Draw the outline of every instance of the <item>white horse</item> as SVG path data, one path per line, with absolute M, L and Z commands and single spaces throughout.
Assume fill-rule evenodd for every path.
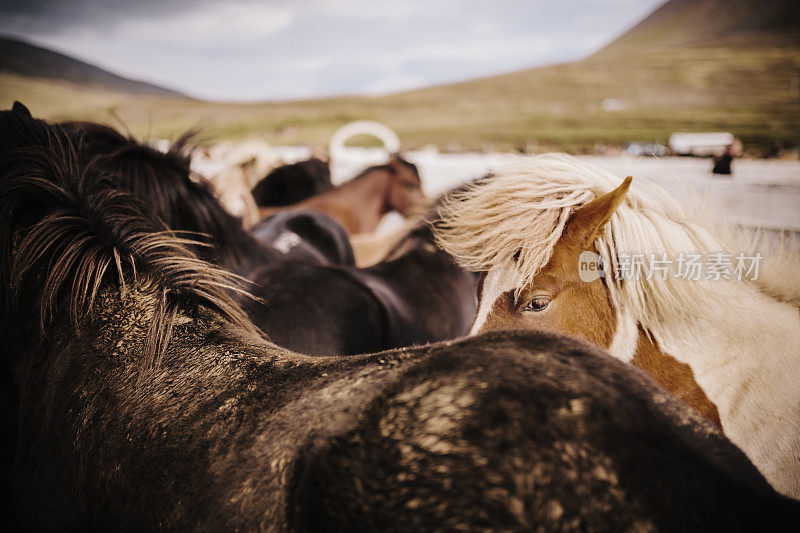
M 726 230 L 708 215 L 698 215 L 654 185 L 638 180 L 631 190 L 619 177 L 560 153 L 521 159 L 448 200 L 437 235 L 439 244 L 467 268 L 485 272 L 473 334 L 493 329 L 530 328 L 559 330 L 597 343 L 619 359 L 635 364 L 690 403 L 685 381 L 695 381 L 727 436 L 743 450 L 779 492 L 800 499 L 800 262 L 795 252 L 786 254 L 762 241 L 757 250 L 743 233 Z M 591 260 L 599 257 L 602 271 L 592 270 Z

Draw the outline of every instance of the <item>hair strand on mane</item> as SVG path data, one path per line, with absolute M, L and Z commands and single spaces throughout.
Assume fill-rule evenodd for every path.
M 74 140 L 65 128 L 36 121 L 37 131 L 20 130 L 20 137 L 0 151 L 0 217 L 9 222 L 0 231 L 0 271 L 8 283 L 2 294 L 6 310 L 12 312 L 32 309 L 30 302 L 37 302 L 40 327 L 43 333 L 58 319 L 60 309 L 65 308 L 76 332 L 91 312 L 100 291 L 107 286 L 116 286 L 124 299 L 134 286 L 144 281 L 143 275 L 157 287 L 158 299 L 142 360 L 142 368 L 157 366 L 166 351 L 178 311 L 200 305 L 214 309 L 226 320 L 251 332 L 258 332 L 230 294 L 248 295 L 239 276 L 213 266 L 195 257 L 187 247 L 200 244 L 170 232 L 134 195 L 115 189 L 113 178 L 97 166 L 97 158 L 89 158 L 82 151 L 81 135 Z M 0 115 L 0 127 L 4 132 L 16 130 L 3 123 L 13 120 L 13 111 Z

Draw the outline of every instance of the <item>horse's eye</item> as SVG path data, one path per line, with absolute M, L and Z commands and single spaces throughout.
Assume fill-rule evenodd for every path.
M 529 311 L 538 312 L 542 311 L 547 308 L 551 300 L 548 296 L 537 296 L 532 299 L 523 309 L 523 311 Z

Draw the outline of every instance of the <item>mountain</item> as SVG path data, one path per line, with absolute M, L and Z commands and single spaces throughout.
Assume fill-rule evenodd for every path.
M 55 120 L 82 119 L 109 121 L 109 114 L 121 118 L 136 135 L 175 137 L 187 129 L 198 128 L 211 137 L 238 138 L 257 135 L 272 143 L 325 145 L 335 130 L 351 120 L 370 119 L 385 123 L 399 134 L 407 149 L 433 144 L 444 150 L 484 149 L 589 152 L 604 144 L 619 146 L 632 141 L 655 141 L 663 143 L 676 131 L 729 131 L 744 141 L 745 149 L 757 155 L 800 146 L 800 47 L 797 0 L 670 0 L 601 50 L 582 60 L 382 96 L 358 96 L 261 103 L 218 103 L 171 97 L 132 95 L 75 83 L 65 83 L 0 72 L 0 109 L 9 107 L 15 98 L 27 104 L 35 114 Z
M 0 37 L 0 73 L 7 73 L 26 77 L 62 80 L 108 90 L 131 94 L 150 94 L 170 96 L 184 96 L 179 92 L 156 85 L 119 76 L 95 66 L 65 55 L 18 40 Z
M 641 49 L 674 48 L 693 46 L 730 46 L 734 47 L 780 45 L 800 45 L 800 3 L 796 0 L 670 0 L 659 7 L 643 20 L 599 51 L 597 55 L 631 53 Z
M 591 150 L 596 143 L 623 144 L 628 141 L 640 140 L 666 142 L 672 131 L 730 131 L 745 142 L 746 147 L 769 152 L 800 144 L 800 1 L 791 0 L 670 0 L 609 44 L 583 60 L 418 90 L 392 96 L 407 106 L 435 108 L 437 102 L 454 102 L 452 115 L 479 129 L 485 142 L 524 147 L 530 144 L 576 151 Z M 472 111 L 458 116 L 463 108 Z

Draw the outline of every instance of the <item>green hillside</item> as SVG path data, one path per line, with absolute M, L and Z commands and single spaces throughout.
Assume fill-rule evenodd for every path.
M 800 41 L 796 2 L 758 2 L 751 0 L 671 0 L 614 42 L 584 60 L 379 97 L 346 97 L 299 101 L 246 104 L 214 103 L 167 96 L 129 94 L 20 75 L 0 74 L 0 106 L 7 108 L 14 99 L 21 99 L 37 114 L 55 120 L 80 118 L 109 121 L 112 114 L 119 117 L 138 135 L 171 137 L 190 127 L 198 127 L 210 135 L 229 138 L 259 135 L 276 144 L 324 144 L 338 127 L 354 119 L 376 119 L 396 129 L 409 149 L 432 143 L 443 149 L 563 149 L 575 152 L 594 150 L 595 143 L 623 144 L 634 140 L 666 141 L 671 132 L 728 130 L 744 140 L 747 150 L 756 153 L 800 145 Z M 617 110 L 605 110 L 603 102 L 612 102 Z

